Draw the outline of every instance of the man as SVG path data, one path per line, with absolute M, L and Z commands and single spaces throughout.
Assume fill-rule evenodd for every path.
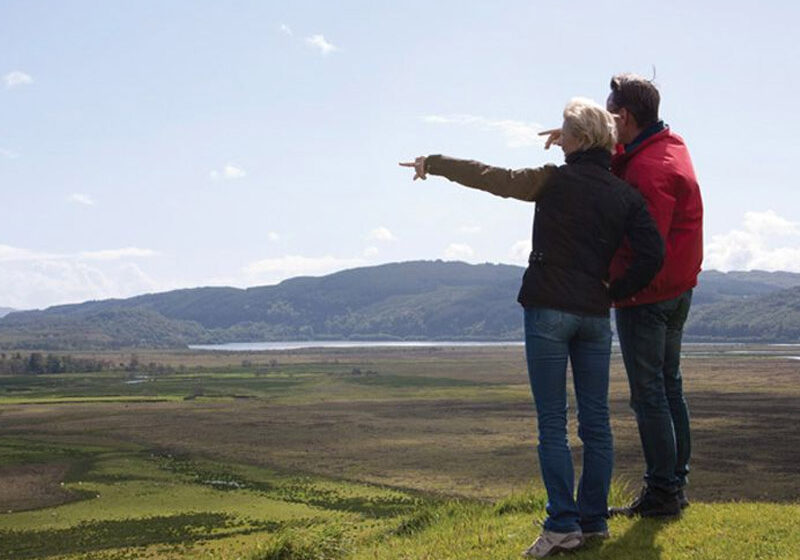
M 617 330 L 631 392 L 630 404 L 635 413 L 646 464 L 645 484 L 639 497 L 626 507 L 612 510 L 612 514 L 651 516 L 673 516 L 689 504 L 683 489 L 687 483 L 691 445 L 688 408 L 683 395 L 680 362 L 682 331 L 690 307 L 692 294 L 702 264 L 702 199 L 690 157 L 685 142 L 658 118 L 660 94 L 651 81 L 631 74 L 623 74 L 612 77 L 607 109 L 616 117 L 619 145 L 612 161 L 612 171 L 634 187 L 643 195 L 665 244 L 666 251 L 663 266 L 649 286 L 628 298 L 615 302 Z M 624 245 L 616 255 L 611 267 L 611 280 L 622 275 L 631 262 L 632 252 Z

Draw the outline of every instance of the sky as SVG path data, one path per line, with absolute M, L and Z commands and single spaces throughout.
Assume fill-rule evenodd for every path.
M 705 269 L 800 271 L 800 199 L 796 162 L 800 148 L 800 113 L 793 104 L 800 89 L 799 5 L 794 2 L 601 1 L 407 2 L 68 0 L 2 0 L 0 12 L 0 305 L 19 309 L 207 285 L 251 286 L 272 284 L 297 275 L 320 275 L 347 268 L 423 258 L 526 265 L 533 207 L 528 203 L 498 198 L 436 178 L 412 182 L 413 171 L 396 165 L 422 154 L 441 153 L 513 168 L 564 162 L 560 149 L 545 151 L 537 132 L 560 124 L 563 107 L 572 96 L 585 96 L 604 103 L 611 75 L 630 71 L 655 78 L 662 95 L 661 116 L 689 145 L 705 201 Z

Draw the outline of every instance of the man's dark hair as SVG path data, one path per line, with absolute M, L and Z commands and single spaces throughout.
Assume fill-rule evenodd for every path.
M 608 109 L 615 110 L 625 108 L 633 115 L 638 125 L 643 128 L 659 121 L 658 113 L 660 100 L 660 95 L 653 82 L 635 74 L 620 74 L 612 77 L 610 85 L 612 93 L 610 99 L 612 107 Z

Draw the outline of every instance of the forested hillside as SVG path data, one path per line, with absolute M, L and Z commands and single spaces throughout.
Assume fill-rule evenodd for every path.
M 417 261 L 348 270 L 321 277 L 297 277 L 275 285 L 245 289 L 205 287 L 138 296 L 122 300 L 107 300 L 52 307 L 45 310 L 12 313 L 0 319 L 0 348 L 49 349 L 152 347 L 179 347 L 194 343 L 312 339 L 427 340 L 521 340 L 522 322 L 516 296 L 524 269 L 516 266 L 487 264 L 473 265 L 457 262 Z M 792 341 L 800 338 L 800 274 L 762 271 L 725 273 L 710 271 L 703 273 L 695 293 L 691 319 L 686 334 L 699 340 L 727 340 Z

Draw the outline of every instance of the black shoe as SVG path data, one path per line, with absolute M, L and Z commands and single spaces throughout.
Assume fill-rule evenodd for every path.
M 681 510 L 687 508 L 690 504 L 690 503 L 685 493 L 684 489 L 680 489 L 678 494 L 678 498 Z
M 672 493 L 653 487 L 644 487 L 637 498 L 629 506 L 618 508 L 609 508 L 609 516 L 623 515 L 628 517 L 632 517 L 636 515 L 643 517 L 670 517 L 679 515 L 681 511 L 681 505 L 678 493 Z

